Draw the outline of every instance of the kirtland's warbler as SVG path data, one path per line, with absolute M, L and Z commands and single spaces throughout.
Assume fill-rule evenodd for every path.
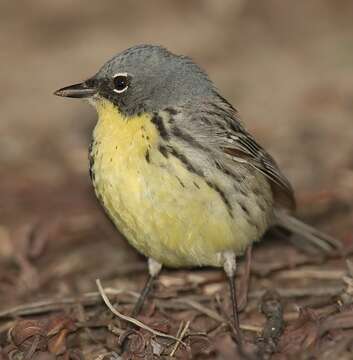
M 148 258 L 150 276 L 134 310 L 135 315 L 139 312 L 155 278 L 163 266 L 179 268 L 184 267 L 213 266 L 223 268 L 229 280 L 233 307 L 234 323 L 240 337 L 235 286 L 236 257 L 242 255 L 249 245 L 261 238 L 267 229 L 273 225 L 281 225 L 325 251 L 340 245 L 334 239 L 321 233 L 289 215 L 296 205 L 292 188 L 272 157 L 264 150 L 244 128 L 235 109 L 219 92 L 203 70 L 188 57 L 175 55 L 160 46 L 140 45 L 126 50 L 110 59 L 94 76 L 83 82 L 60 89 L 54 93 L 60 96 L 87 99 L 97 110 L 99 119 L 94 131 L 89 153 L 90 174 L 97 197 L 114 224 L 133 246 Z

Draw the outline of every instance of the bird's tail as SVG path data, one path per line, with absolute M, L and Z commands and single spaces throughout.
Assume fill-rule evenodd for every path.
M 285 229 L 289 231 L 292 235 L 291 239 L 294 243 L 300 247 L 304 247 L 306 250 L 319 250 L 324 253 L 328 254 L 342 250 L 342 245 L 340 241 L 331 236 L 320 231 L 285 212 L 280 210 L 275 210 L 276 225 Z

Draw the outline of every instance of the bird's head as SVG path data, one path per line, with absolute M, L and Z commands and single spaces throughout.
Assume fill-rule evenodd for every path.
M 214 87 L 204 71 L 189 58 L 184 56 L 178 56 L 159 46 L 147 45 L 140 45 L 128 49 L 116 55 L 102 66 L 98 73 L 81 83 L 65 87 L 56 91 L 55 95 L 66 97 L 87 99 L 94 104 L 103 99 L 109 101 L 115 105 L 123 115 L 129 117 L 146 112 L 158 111 L 166 107 L 178 106 L 191 101 L 196 98 L 204 99 L 214 94 Z

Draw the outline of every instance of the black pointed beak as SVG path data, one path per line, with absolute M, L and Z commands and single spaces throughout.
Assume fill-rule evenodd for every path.
M 88 85 L 86 81 L 82 83 L 76 84 L 65 87 L 58 90 L 54 92 L 54 95 L 61 96 L 61 97 L 78 98 L 89 98 L 93 96 L 97 93 L 97 88 L 89 84 Z

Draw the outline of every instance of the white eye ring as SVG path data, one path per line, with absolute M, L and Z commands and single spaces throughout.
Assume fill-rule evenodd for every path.
M 113 77 L 113 82 L 115 87 L 114 87 L 113 91 L 119 94 L 125 92 L 129 86 L 129 81 L 128 74 L 126 73 L 116 73 Z

